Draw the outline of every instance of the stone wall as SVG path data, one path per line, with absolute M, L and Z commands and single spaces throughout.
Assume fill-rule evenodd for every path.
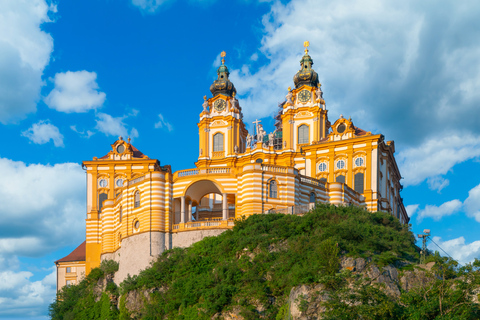
M 192 244 L 202 240 L 203 238 L 211 236 L 217 236 L 225 231 L 227 229 L 211 229 L 209 230 L 199 230 L 184 232 L 180 232 L 171 234 L 171 243 L 172 247 L 178 247 L 183 248 L 191 246 Z

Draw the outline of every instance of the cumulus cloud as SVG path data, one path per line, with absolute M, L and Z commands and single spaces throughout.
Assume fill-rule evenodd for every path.
M 32 164 L 28 165 L 23 162 L 0 158 L 0 203 L 0 264 L 0 318 L 9 317 L 13 318 L 22 315 L 31 318 L 44 314 L 46 309 L 55 296 L 55 271 L 52 267 L 49 275 L 40 280 L 34 280 L 34 274 L 30 271 L 21 270 L 18 257 L 38 257 L 67 246 L 77 245 L 85 239 L 85 174 L 78 164 L 68 163 L 49 165 Z
M 424 218 L 428 217 L 432 218 L 436 221 L 438 221 L 445 216 L 451 215 L 460 211 L 463 205 L 461 201 L 456 199 L 446 202 L 439 206 L 428 205 L 423 209 L 418 211 L 417 222 L 421 222 Z
M 469 193 L 468 197 L 464 202 L 465 209 L 468 216 L 473 218 L 478 222 L 480 222 L 480 184 L 475 187 L 469 191 Z
M 417 212 L 419 205 L 420 204 L 416 204 L 412 205 L 407 205 L 405 208 L 407 212 L 408 217 L 410 217 L 410 218 Z
M 75 112 L 79 113 L 84 112 L 101 107 L 105 101 L 106 95 L 104 92 L 99 92 L 99 87 L 96 81 L 97 75 L 95 72 L 89 72 L 84 70 L 75 72 L 68 71 L 65 73 L 57 73 L 53 79 L 55 86 L 53 90 L 48 95 L 44 100 L 49 107 L 58 111 L 69 113 Z
M 41 24 L 52 21 L 48 15 L 56 12 L 56 6 L 47 4 L 46 0 L 4 0 L 0 12 L 0 122 L 4 124 L 17 121 L 24 118 L 26 114 L 36 111 L 36 104 L 40 97 L 40 92 L 43 82 L 41 78 L 43 71 L 49 62 L 51 53 L 53 49 L 53 39 L 49 34 L 41 30 Z
M 409 151 L 403 154 L 405 162 L 402 172 L 411 174 L 406 180 L 407 184 L 414 184 L 445 173 L 455 164 L 478 155 L 478 151 L 469 150 L 465 140 L 479 140 L 480 130 L 480 117 L 475 117 L 480 103 L 480 93 L 476 89 L 480 83 L 480 42 L 474 40 L 480 37 L 480 21 L 473 12 L 480 10 L 480 4 L 446 1 L 440 6 L 434 3 L 421 3 L 411 0 L 399 2 L 386 2 L 378 0 L 354 1 L 299 0 L 284 4 L 275 1 L 269 13 L 263 17 L 264 34 L 260 51 L 247 53 L 248 58 L 256 53 L 269 61 L 258 69 L 252 59 L 237 69 L 231 68 L 231 79 L 236 86 L 247 123 L 253 119 L 274 115 L 277 103 L 283 101 L 303 54 L 303 41 L 310 40 L 310 54 L 314 61 L 314 69 L 318 72 L 331 121 L 341 114 L 352 117 L 356 125 L 370 131 L 383 133 L 387 138 L 396 140 L 398 151 Z M 438 142 L 434 155 L 425 152 L 419 157 L 415 157 L 419 150 L 430 149 L 437 139 L 447 143 L 446 147 Z M 431 187 L 439 191 L 447 184 L 438 180 L 431 180 Z M 426 162 L 427 158 L 435 160 L 427 166 L 418 167 Z M 461 142 L 458 148 L 452 144 L 454 140 Z M 439 127 L 443 135 L 438 137 Z M 442 164 L 442 159 L 443 154 L 447 157 Z
M 129 131 L 126 124 L 124 122 L 125 119 L 128 118 L 128 115 L 120 117 L 113 117 L 110 115 L 103 113 L 98 113 L 96 121 L 96 129 L 101 132 L 108 136 L 119 136 L 126 137 L 128 136 L 133 139 L 139 136 L 137 129 L 133 128 Z
M 442 241 L 442 237 L 433 237 L 433 241 L 437 244 L 450 255 L 456 260 L 463 264 L 465 264 L 473 261 L 475 258 L 480 259 L 480 241 L 476 241 L 466 244 L 465 242 L 465 238 L 461 237 L 454 239 L 446 241 Z M 431 241 L 428 245 L 428 249 L 434 251 L 439 251 L 443 256 L 443 252 L 433 243 Z
M 32 127 L 22 133 L 22 136 L 24 136 L 31 140 L 33 143 L 40 144 L 47 144 L 51 139 L 56 147 L 64 147 L 63 138 L 64 138 L 57 127 L 47 121 L 42 120 L 37 123 L 32 125 Z
M 419 184 L 427 178 L 431 178 L 429 185 L 432 189 L 444 188 L 446 182 L 440 176 L 445 174 L 455 165 L 464 161 L 480 156 L 480 136 L 476 136 L 472 134 L 458 135 L 460 134 L 452 134 L 450 135 L 433 137 L 417 147 L 408 148 L 398 154 L 397 159 L 401 172 L 405 179 L 403 182 L 406 186 Z
M 158 117 L 159 117 L 159 121 L 154 125 L 156 129 L 157 128 L 161 128 L 165 129 L 170 132 L 171 131 L 173 130 L 173 126 L 168 122 L 165 119 L 162 114 L 159 114 Z

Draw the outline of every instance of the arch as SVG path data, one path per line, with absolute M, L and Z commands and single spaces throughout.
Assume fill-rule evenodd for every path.
M 359 172 L 354 175 L 354 190 L 359 193 L 364 193 L 364 174 L 361 172 Z
M 140 201 L 141 197 L 140 199 L 140 191 L 138 190 L 136 190 L 134 194 L 134 208 L 136 208 L 140 207 L 141 202 Z
M 272 179 L 269 183 L 269 197 L 272 198 L 278 198 L 278 185 L 276 180 Z
M 309 126 L 305 124 L 301 124 L 303 125 L 298 126 L 297 131 L 297 143 L 300 144 L 308 144 L 309 142 Z
M 186 187 L 184 195 L 187 198 L 189 198 L 193 201 L 197 201 L 198 204 L 204 195 L 212 193 L 223 194 L 224 192 L 222 188 L 216 181 L 202 179 L 204 180 L 199 180 L 192 183 L 187 187 Z
M 99 194 L 98 199 L 98 209 L 99 207 L 98 211 L 101 212 L 103 206 L 103 202 L 108 199 L 108 194 L 103 192 Z
M 225 151 L 224 150 L 224 134 L 220 132 L 218 132 L 213 135 L 213 152 Z

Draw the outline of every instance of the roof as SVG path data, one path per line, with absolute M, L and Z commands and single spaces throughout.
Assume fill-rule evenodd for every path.
M 81 244 L 74 250 L 68 255 L 65 257 L 56 261 L 55 262 L 55 263 L 62 262 L 84 261 L 85 261 L 86 257 L 86 241 L 85 241 Z
M 145 156 L 144 154 L 131 144 L 128 144 L 131 149 L 133 153 L 133 157 L 136 158 L 144 158 Z M 104 156 L 98 159 L 109 159 L 109 156 L 110 152 Z
M 359 136 L 366 135 L 367 133 L 366 131 L 358 127 L 354 126 L 355 130 L 355 135 Z

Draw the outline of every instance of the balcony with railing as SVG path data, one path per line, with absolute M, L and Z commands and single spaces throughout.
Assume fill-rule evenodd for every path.
M 173 232 L 191 231 L 198 230 L 221 229 L 229 229 L 233 228 L 234 224 L 234 219 L 230 218 L 227 220 L 222 220 L 222 218 L 208 218 L 210 219 L 205 219 L 183 223 L 175 224 L 173 226 Z
M 175 180 L 179 178 L 189 177 L 193 176 L 202 175 L 229 175 L 233 172 L 231 167 L 213 167 L 215 168 L 209 167 L 211 168 L 197 169 L 188 169 L 175 172 L 173 178 Z

